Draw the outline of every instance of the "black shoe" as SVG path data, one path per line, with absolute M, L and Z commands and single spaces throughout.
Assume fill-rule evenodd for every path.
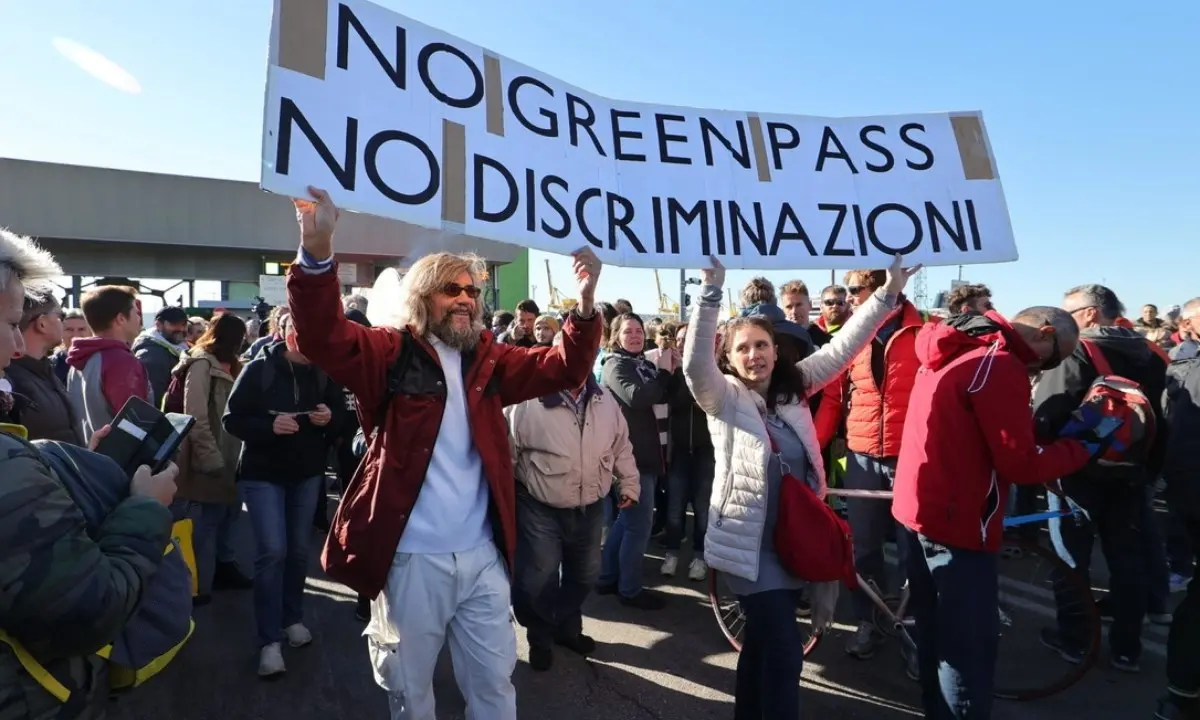
M 240 571 L 235 563 L 227 562 L 217 563 L 214 574 L 213 585 L 214 589 L 225 590 L 241 590 L 253 587 L 253 579 L 247 576 Z
M 1158 700 L 1157 709 L 1153 720 L 1195 720 L 1200 717 L 1200 701 L 1181 697 L 1174 694 L 1169 693 Z
M 620 596 L 620 603 L 625 606 L 637 609 L 648 610 L 659 610 L 664 608 L 666 604 L 666 598 L 662 595 L 656 592 L 644 589 L 637 594 L 631 597 Z
M 529 653 L 529 663 L 531 668 L 536 671 L 543 672 L 549 670 L 553 663 L 553 655 L 551 647 L 539 646 L 531 646 Z
M 370 600 L 360 596 L 356 604 L 355 613 L 355 618 L 362 622 L 369 622 L 371 618 Z
M 554 641 L 556 645 L 566 648 L 582 656 L 587 656 L 592 654 L 596 648 L 596 643 L 594 639 L 582 633 L 569 637 L 563 636 L 555 637 Z
M 193 597 L 193 607 L 201 607 L 210 604 L 212 600 L 212 596 L 209 594 L 199 594 Z
M 598 584 L 595 587 L 595 592 L 599 595 L 612 595 L 617 593 L 617 583 Z

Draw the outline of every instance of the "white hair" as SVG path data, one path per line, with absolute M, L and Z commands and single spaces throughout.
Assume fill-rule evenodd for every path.
M 61 268 L 51 254 L 31 239 L 0 228 L 0 291 L 7 289 L 9 283 L 15 280 L 27 285 L 49 285 L 56 276 L 63 274 Z
M 1200 296 L 1187 301 L 1182 307 L 1181 312 L 1181 318 L 1186 319 L 1193 319 L 1200 315 Z

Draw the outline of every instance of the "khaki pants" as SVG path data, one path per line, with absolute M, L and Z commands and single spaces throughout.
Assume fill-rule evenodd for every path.
M 489 542 L 468 552 L 444 554 L 396 554 L 385 589 L 372 604 L 371 620 L 365 632 L 376 681 L 388 693 L 392 720 L 436 720 L 433 678 L 436 661 L 445 642 L 449 642 L 456 681 L 466 701 L 468 720 L 516 720 L 516 693 L 510 679 L 516 663 L 516 640 L 510 613 L 511 592 L 508 573 L 494 544 Z

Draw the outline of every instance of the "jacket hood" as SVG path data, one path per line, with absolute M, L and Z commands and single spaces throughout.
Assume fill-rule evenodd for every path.
M 1108 357 L 1123 355 L 1136 365 L 1150 361 L 1155 354 L 1146 338 L 1135 330 L 1118 326 L 1086 328 L 1080 332 L 1080 339 L 1096 343 Z
M 67 355 L 67 364 L 81 371 L 94 354 L 117 351 L 125 353 L 132 353 L 130 346 L 119 340 L 95 337 L 79 338 L 73 341 Z
M 132 349 L 135 353 L 148 347 L 154 346 L 158 346 L 177 355 L 186 352 L 188 348 L 186 344 L 182 345 L 177 345 L 172 343 L 164 337 L 156 330 L 149 330 L 142 333 L 137 337 L 132 345 Z
M 925 324 L 918 334 L 916 344 L 917 357 L 923 367 L 936 371 L 945 366 L 964 353 L 994 344 L 1016 355 L 1023 363 L 1030 364 L 1040 359 L 1005 318 L 992 310 L 985 314 L 967 313 L 953 317 L 944 322 Z

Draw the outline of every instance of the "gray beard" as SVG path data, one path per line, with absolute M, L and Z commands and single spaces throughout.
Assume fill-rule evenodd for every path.
M 429 332 L 448 346 L 460 352 L 468 352 L 475 349 L 479 341 L 482 325 L 473 321 L 468 327 L 460 330 L 454 328 L 452 318 L 447 317 L 430 325 Z

